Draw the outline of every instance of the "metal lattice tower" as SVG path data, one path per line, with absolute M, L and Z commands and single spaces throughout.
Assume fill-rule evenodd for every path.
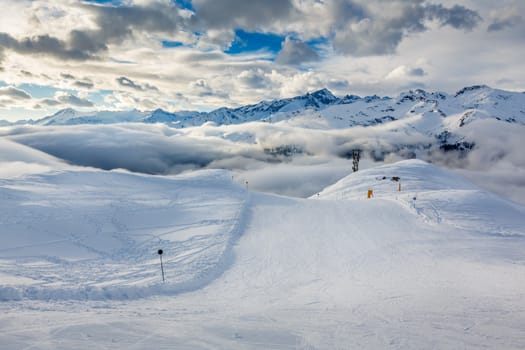
M 353 166 L 352 168 L 354 172 L 357 172 L 359 167 L 359 162 L 360 158 L 361 150 L 357 149 L 358 150 L 352 150 Z

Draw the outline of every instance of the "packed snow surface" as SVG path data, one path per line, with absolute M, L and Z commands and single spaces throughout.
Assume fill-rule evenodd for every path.
M 0 349 L 325 349 L 440 349 L 464 348 L 521 349 L 525 347 L 525 208 L 477 188 L 458 176 L 422 161 L 411 160 L 355 172 L 307 200 L 250 192 L 226 171 L 202 171 L 168 177 L 81 168 L 43 169 L 14 174 L 7 172 L 0 179 L 0 220 L 2 244 L 0 248 Z M 158 250 L 162 248 L 166 282 L 162 283 Z M 0 159 L 3 168 L 13 167 L 14 159 Z
M 109 173 L 95 170 L 53 172 L 12 179 L 1 179 L 0 203 L 3 243 L 0 252 L 1 273 L 11 279 L 20 278 L 20 283 L 13 283 L 0 287 L 0 300 L 21 299 L 129 299 L 159 293 L 171 293 L 200 287 L 227 266 L 229 247 L 237 234 L 246 195 L 232 183 L 227 172 L 214 171 L 174 178 L 141 176 L 117 171 Z M 169 285 L 160 290 L 158 248 L 167 252 L 163 262 L 168 273 Z

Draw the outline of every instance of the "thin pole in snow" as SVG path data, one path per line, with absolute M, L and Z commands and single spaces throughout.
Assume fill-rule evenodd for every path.
M 162 257 L 163 251 L 162 249 L 159 249 L 158 252 L 160 259 L 162 275 L 163 284 L 165 281 L 163 265 Z

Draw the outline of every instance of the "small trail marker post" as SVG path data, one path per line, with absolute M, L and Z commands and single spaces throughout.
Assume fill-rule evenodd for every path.
M 163 251 L 162 249 L 159 249 L 157 253 L 158 253 L 160 260 L 162 276 L 163 284 L 165 281 L 163 265 L 162 257 Z

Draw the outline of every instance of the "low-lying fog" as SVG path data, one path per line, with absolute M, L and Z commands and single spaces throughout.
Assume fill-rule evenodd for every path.
M 0 128 L 0 135 L 4 139 L 0 160 L 3 164 L 0 174 L 16 174 L 18 169 L 28 168 L 29 160 L 16 159 L 14 143 L 5 140 L 10 140 L 63 160 L 71 165 L 86 166 L 103 169 L 124 169 L 135 172 L 165 175 L 206 168 L 220 168 L 232 170 L 234 180 L 255 190 L 300 197 L 308 197 L 352 172 L 351 150 L 362 149 L 362 157 L 359 165 L 361 169 L 387 162 L 416 157 L 453 169 L 480 186 L 518 202 L 525 203 L 525 164 L 524 145 L 525 126 L 490 120 L 480 120 L 472 123 L 463 136 L 475 142 L 475 147 L 467 153 L 441 151 L 432 137 L 418 133 L 397 132 L 380 127 L 357 128 L 334 130 L 316 130 L 288 126 L 283 124 L 253 123 L 225 126 L 209 124 L 194 128 L 176 129 L 160 124 L 129 124 L 62 126 L 58 127 L 22 126 Z M 45 157 L 39 155 L 37 164 L 54 168 Z

